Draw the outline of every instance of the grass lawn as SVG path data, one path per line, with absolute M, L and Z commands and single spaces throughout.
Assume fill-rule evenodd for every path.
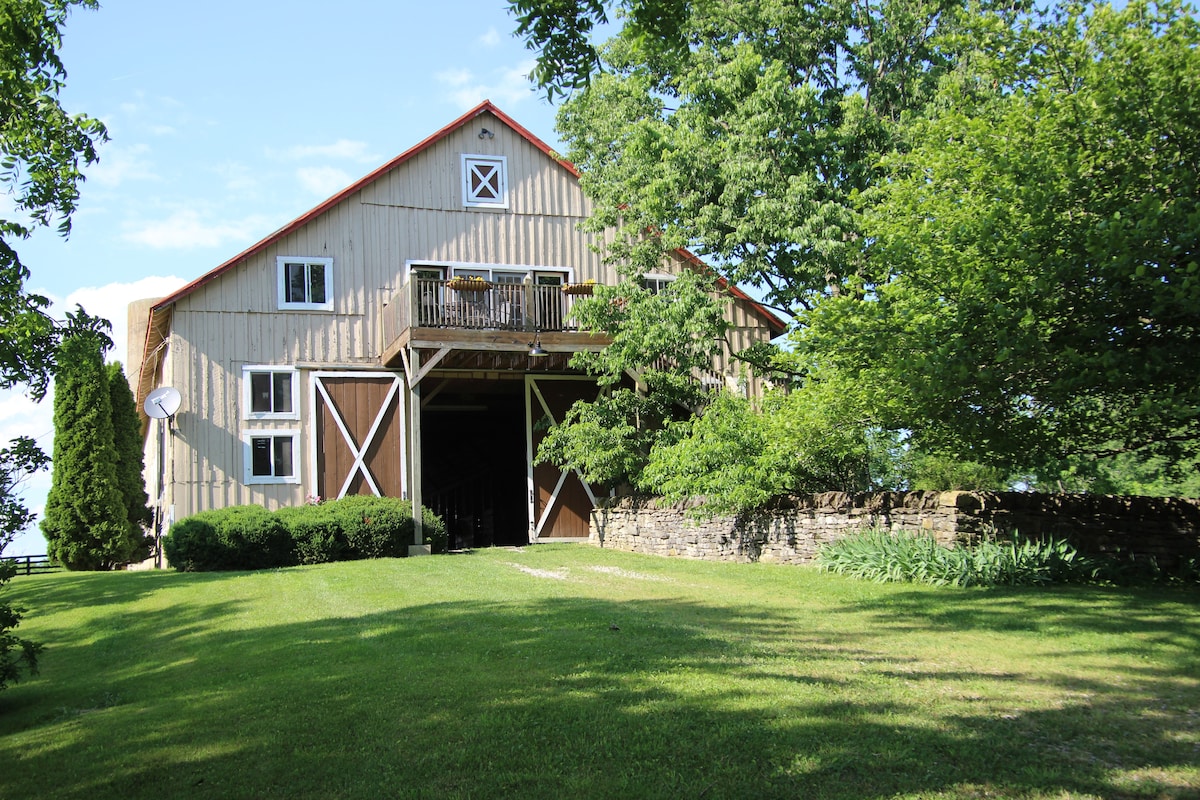
M 798 567 L 706 563 L 630 555 L 578 545 L 543 545 L 440 557 L 348 563 L 253 573 L 190 574 L 160 573 L 64 574 L 14 578 L 5 595 L 30 610 L 17 634 L 46 644 L 41 673 L 0 693 L 0 798 L 510 798 L 1200 798 L 1200 593 L 1194 590 L 1080 588 L 967 590 L 867 584 Z

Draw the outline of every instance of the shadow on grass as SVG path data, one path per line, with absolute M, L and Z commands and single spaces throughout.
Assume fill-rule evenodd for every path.
M 165 569 L 128 572 L 70 572 L 26 577 L 9 585 L 10 591 L 19 593 L 21 605 L 36 609 L 40 614 L 50 614 L 83 606 L 119 605 L 134 602 L 153 593 L 180 586 L 180 574 Z M 189 573 L 185 578 L 190 585 L 226 580 L 237 573 Z
M 941 711 L 895 689 L 897 661 L 870 647 L 870 631 L 841 635 L 814 632 L 792 614 L 683 600 L 619 602 L 564 596 L 517 603 L 452 602 L 417 605 L 394 612 L 231 630 L 222 624 L 245 610 L 229 600 L 173 607 L 169 615 L 134 614 L 116 606 L 87 644 L 52 642 L 60 669 L 93 672 L 65 691 L 52 680 L 37 682 L 17 706 L 0 697 L 0 796 L 17 797 L 36 775 L 39 798 L 259 797 L 882 798 L 898 795 L 1188 797 L 1192 789 L 1159 789 L 1142 796 L 1112 782 L 1111 771 L 1122 766 L 1169 772 L 1197 767 L 1196 730 L 1157 713 L 1163 700 L 1195 677 L 1182 663 L 1132 676 L 1124 686 L 1094 684 L 1086 697 L 1058 708 L 1006 715 Z M 1068 623 L 1079 598 L 997 593 L 964 596 L 964 607 L 948 613 L 928 595 L 889 595 L 886 603 L 855 605 L 856 612 L 934 629 L 988 625 L 988 603 L 1028 604 L 1030 613 L 1055 613 Z M 1106 595 L 1106 609 L 1076 608 L 1078 624 L 1127 630 L 1132 623 L 1106 620 L 1108 614 L 1127 614 L 1172 636 L 1194 637 L 1197 630 L 1155 600 Z M 165 574 L 94 586 L 108 604 L 130 602 L 189 580 L 229 579 Z M 93 600 L 87 578 L 22 593 L 30 606 Z M 1145 740 L 1134 765 L 1117 741 Z M 951 682 L 961 676 L 948 672 L 931 678 Z
M 1059 586 L 962 590 L 948 604 L 946 594 L 926 591 L 897 591 L 880 598 L 858 603 L 846 611 L 873 613 L 881 620 L 916 631 L 945 632 L 989 631 L 997 633 L 1024 633 L 1049 637 L 1068 632 L 1113 637 L 1124 645 L 1105 644 L 1104 650 L 1113 655 L 1138 653 L 1148 645 L 1168 645 L 1173 656 L 1169 671 L 1181 675 L 1200 676 L 1200 630 L 1193 612 L 1200 608 L 1200 588 L 1158 588 L 1138 589 Z

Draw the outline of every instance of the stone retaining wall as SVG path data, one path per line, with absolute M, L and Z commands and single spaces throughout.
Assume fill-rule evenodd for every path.
M 970 541 L 989 531 L 1014 532 L 1033 539 L 1050 535 L 1070 541 L 1080 552 L 1153 556 L 1164 569 L 1172 569 L 1183 558 L 1200 559 L 1200 500 L 1022 493 L 962 492 L 888 492 L 862 495 L 831 493 L 782 499 L 774 509 L 736 517 L 689 519 L 686 506 L 661 505 L 655 500 L 618 499 L 593 510 L 589 540 L 595 545 L 642 553 L 716 560 L 810 563 L 821 545 L 857 530 L 874 527 L 927 532 L 947 547 Z

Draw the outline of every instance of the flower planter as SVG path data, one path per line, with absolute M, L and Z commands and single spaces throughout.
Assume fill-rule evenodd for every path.
M 593 294 L 595 284 L 591 283 L 584 283 L 582 284 L 564 284 L 562 287 L 562 292 L 568 295 L 589 296 Z
M 459 278 L 453 278 L 446 283 L 447 287 L 455 291 L 476 293 L 485 291 L 491 288 L 491 284 L 481 279 Z

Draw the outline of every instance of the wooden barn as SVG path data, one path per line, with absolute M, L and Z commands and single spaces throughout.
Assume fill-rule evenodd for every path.
M 488 101 L 169 297 L 131 305 L 131 375 L 140 408 L 151 391 L 176 388 L 182 403 L 169 424 L 146 425 L 148 488 L 167 522 L 206 509 L 253 503 L 272 508 L 358 493 L 405 497 L 445 516 L 454 546 L 472 546 L 586 538 L 595 493 L 575 475 L 532 463 L 545 418 L 556 422 L 575 399 L 595 397 L 596 383 L 568 367 L 571 352 L 604 347 L 605 338 L 573 328 L 570 310 L 582 283 L 613 284 L 617 276 L 596 251 L 597 237 L 578 230 L 590 211 L 574 167 Z M 728 311 L 735 348 L 770 338 L 783 330 L 781 321 L 737 291 Z M 752 392 L 726 353 L 713 364 L 713 376 L 738 390 Z M 696 265 L 689 253 L 678 252 L 647 280 L 661 281 Z

